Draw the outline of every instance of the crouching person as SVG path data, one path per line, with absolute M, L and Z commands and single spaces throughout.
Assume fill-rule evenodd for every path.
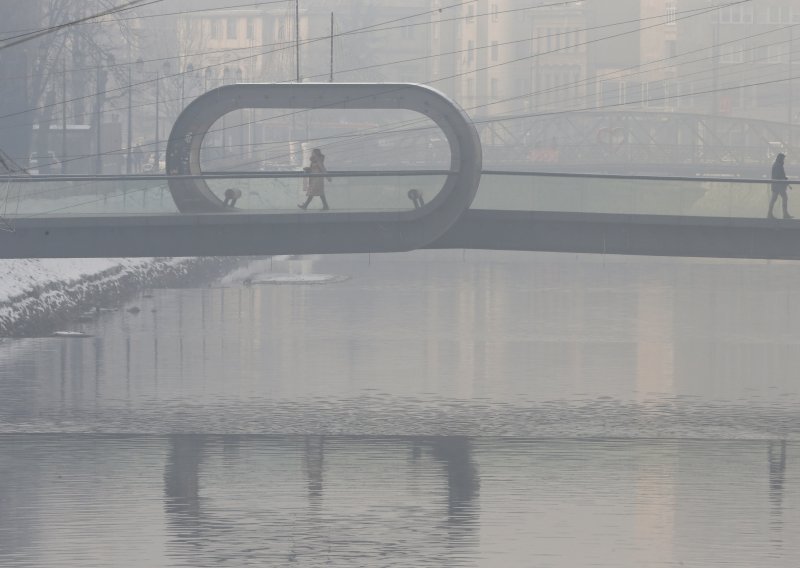
M 230 188 L 225 190 L 224 206 L 229 207 L 235 207 L 237 200 L 243 195 L 240 189 Z

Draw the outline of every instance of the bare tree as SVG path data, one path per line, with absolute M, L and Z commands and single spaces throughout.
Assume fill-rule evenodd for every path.
M 124 80 L 124 69 L 115 65 L 125 46 L 135 43 L 135 29 L 128 24 L 131 12 L 125 11 L 59 29 L 28 42 L 0 51 L 0 77 L 2 93 L 0 97 L 0 127 L 3 133 L 0 147 L 18 163 L 26 164 L 32 146 L 40 156 L 47 156 L 49 127 L 59 115 L 73 123 L 93 122 L 93 128 L 99 128 L 99 110 L 111 97 L 106 96 L 106 91 Z M 6 38 L 53 28 L 119 6 L 115 0 L 99 0 L 88 6 L 84 0 L 32 0 L 12 6 L 0 5 L 0 17 L 9 31 Z M 92 119 L 86 109 L 93 103 L 94 111 Z M 32 141 L 34 125 L 38 125 L 37 134 Z

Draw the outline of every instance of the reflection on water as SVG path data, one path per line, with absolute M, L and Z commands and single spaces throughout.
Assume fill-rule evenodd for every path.
M 786 440 L 778 442 L 770 442 L 768 448 L 769 480 L 769 490 L 770 500 L 772 504 L 772 513 L 777 523 L 779 523 L 783 507 L 783 498 L 786 467 Z
M 236 562 L 251 561 L 256 565 L 264 560 L 318 561 L 323 557 L 349 563 L 361 556 L 383 557 L 391 564 L 403 565 L 405 557 L 414 556 L 415 565 L 435 565 L 447 561 L 451 554 L 468 554 L 476 548 L 479 522 L 476 502 L 479 483 L 469 438 L 359 439 L 334 438 L 326 445 L 324 436 L 304 436 L 300 438 L 243 438 L 235 436 L 171 435 L 165 442 L 168 446 L 164 478 L 164 513 L 172 556 L 191 565 L 218 565 L 236 558 Z M 248 540 L 257 534 L 273 542 L 257 544 Z M 419 551 L 404 550 L 405 541 L 415 542 Z M 234 479 L 241 484 L 232 492 L 226 486 Z M 272 469 L 265 461 L 278 462 L 281 469 Z M 300 470 L 306 472 L 305 489 L 300 481 Z M 323 476 L 331 475 L 330 488 L 323 484 Z M 417 512 L 426 497 L 434 501 Z M 290 526 L 279 520 L 291 514 Z M 392 470 L 387 471 L 379 464 L 392 463 Z M 404 454 L 411 456 L 408 462 L 398 458 Z M 403 481 L 410 481 L 414 487 L 405 487 Z M 326 454 L 333 465 L 326 467 Z
M 800 269 L 794 265 L 757 263 L 705 264 L 684 261 L 598 262 L 540 255 L 469 253 L 471 261 L 456 253 L 420 253 L 404 256 L 353 256 L 265 263 L 264 270 L 320 272 L 350 276 L 348 281 L 322 285 L 244 286 L 236 282 L 225 287 L 191 290 L 164 290 L 137 302 L 141 313 L 111 312 L 82 327 L 96 337 L 90 340 L 42 338 L 0 343 L 0 413 L 0 432 L 277 433 L 395 435 L 492 435 L 530 437 L 667 437 L 799 439 L 800 425 L 795 418 L 800 407 L 795 371 L 800 365 L 800 292 L 795 285 Z
M 800 547 L 791 536 L 800 530 L 800 478 L 795 459 L 800 439 L 800 401 L 795 370 L 800 367 L 800 291 L 796 288 L 800 267 L 790 263 L 637 260 L 460 251 L 387 256 L 349 256 L 260 262 L 256 271 L 339 274 L 349 279 L 318 285 L 243 285 L 240 278 L 206 289 L 158 291 L 135 302 L 141 312 L 105 312 L 82 328 L 92 339 L 26 339 L 0 342 L 0 565 L 5 566 L 558 566 L 797 566 Z
M 179 434 L 167 436 L 6 435 L 0 441 L 0 469 L 3 475 L 0 522 L 0 563 L 4 566 L 273 566 L 295 563 L 301 566 L 647 566 L 654 565 L 737 566 L 795 566 L 800 558 L 800 543 L 789 536 L 800 530 L 800 470 L 784 458 L 800 449 L 796 443 L 757 441 L 752 442 L 595 440 L 587 441 L 444 437 L 207 436 Z M 780 499 L 776 501 L 775 475 L 780 477 Z M 765 453 L 771 469 L 764 471 Z

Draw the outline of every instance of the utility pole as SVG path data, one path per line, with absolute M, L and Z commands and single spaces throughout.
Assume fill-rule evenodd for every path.
M 295 0 L 295 48 L 296 70 L 296 82 L 301 83 L 300 68 L 300 45 L 299 41 L 300 33 L 299 4 L 299 0 Z M 296 111 L 291 113 L 291 140 L 289 152 L 290 154 L 290 160 L 293 161 L 297 153 L 296 144 L 297 133 L 296 116 Z M 302 165 L 302 150 L 299 155 L 301 155 L 300 162 Z
M 66 67 L 66 56 L 62 61 L 62 111 L 61 160 L 61 173 L 66 175 L 67 164 L 66 160 L 67 136 L 67 90 Z
M 713 59 L 712 82 L 712 116 L 717 116 L 720 110 L 719 105 L 719 92 L 718 88 L 719 78 L 720 50 L 719 51 L 720 35 L 720 20 L 721 16 L 720 9 L 716 7 L 715 2 L 716 14 L 713 35 L 713 48 L 712 55 Z
M 794 92 L 793 85 L 794 81 L 793 72 L 794 63 L 793 54 L 793 27 L 789 25 L 789 48 L 788 61 L 789 67 L 788 72 L 789 78 L 788 85 L 789 89 L 788 110 L 788 124 L 789 128 L 788 137 L 788 149 L 793 151 L 793 129 L 794 117 L 793 102 Z
M 159 110 L 160 103 L 160 69 L 156 73 L 156 95 L 155 118 L 155 154 L 154 172 L 160 172 L 160 128 L 159 119 L 160 109 Z
M 128 98 L 127 121 L 127 157 L 126 172 L 131 175 L 132 171 L 132 93 L 132 69 L 129 55 L 128 70 Z
M 334 14 L 335 13 L 331 12 L 330 25 L 330 73 L 329 82 L 333 83 L 334 77 Z
M 96 80 L 97 88 L 95 126 L 96 130 L 96 145 L 95 168 L 95 173 L 101 174 L 103 169 L 102 152 L 102 130 L 101 126 L 102 116 L 102 108 L 104 101 L 104 94 L 106 82 L 106 73 L 102 67 L 102 62 L 98 60 L 97 65 Z
M 300 67 L 300 41 L 299 43 L 300 31 L 299 4 L 299 0 L 295 0 L 295 19 L 296 51 L 296 82 L 301 82 Z

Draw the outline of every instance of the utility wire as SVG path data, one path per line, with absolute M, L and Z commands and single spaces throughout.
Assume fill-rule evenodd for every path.
M 297 42 L 286 42 L 271 44 L 265 46 L 284 45 L 284 47 L 268 51 L 227 60 L 222 62 L 196 68 L 191 71 L 184 71 L 169 75 L 164 75 L 159 79 L 164 80 L 212 68 L 224 66 L 237 62 L 272 54 L 284 50 L 295 49 Z M 464 2 L 433 10 L 370 25 L 339 33 L 339 37 L 362 33 L 372 33 L 388 30 L 394 28 L 378 28 L 387 24 L 409 19 L 474 2 L 479 0 L 466 0 Z M 105 90 L 75 98 L 34 107 L 13 113 L 0 116 L 2 119 L 59 106 L 63 104 L 80 100 L 93 98 L 101 95 L 105 95 L 127 89 L 127 86 Z M 300 46 L 322 41 L 330 41 L 330 34 L 301 41 Z M 564 1 L 558 3 L 533 6 L 525 8 L 531 10 L 563 5 Z M 193 55 L 188 54 L 183 56 L 178 56 L 151 60 L 154 61 L 177 59 L 184 59 Z M 111 64 L 104 66 L 94 66 L 89 69 L 103 69 L 120 66 L 116 64 Z M 147 80 L 136 83 L 130 86 L 139 86 L 154 82 L 156 80 Z M 430 25 L 430 22 L 421 22 L 400 27 L 406 27 L 422 25 Z M 610 25 L 622 25 L 628 23 L 634 23 L 641 20 L 632 20 Z M 582 31 L 610 27 L 606 25 L 587 29 Z M 663 15 L 644 19 L 663 19 Z M 253 49 L 255 46 L 249 46 L 236 49 Z M 455 19 L 465 19 L 471 16 L 463 16 Z M 750 0 L 740 0 L 736 3 L 752 1 Z M 154 2 L 160 2 L 165 0 L 150 0 Z M 508 11 L 501 11 L 497 13 L 504 13 Z M 123 66 L 130 63 L 122 63 Z M 293 82 L 290 80 L 281 82 Z M 224 52 L 229 50 L 219 50 Z M 470 17 L 478 17 L 474 15 Z
M 29 33 L 22 34 L 5 38 L 0 46 L 0 50 L 6 49 L 73 26 L 83 23 L 87 21 L 143 6 L 159 3 L 166 0 L 131 0 L 124 4 L 89 16 L 53 26 Z
M 427 83 L 430 84 L 439 82 L 468 75 L 473 73 L 503 66 L 513 63 L 555 53 L 563 50 L 563 48 L 557 48 L 557 49 L 525 56 L 475 69 L 432 80 Z M 600 38 L 592 39 L 577 43 L 569 47 L 588 45 L 631 34 L 641 32 L 642 30 L 654 28 L 665 24 L 665 22 L 659 23 L 629 31 L 614 34 Z M 750 2 L 753 0 L 738 0 L 722 6 L 719 6 L 699 12 L 695 11 L 691 14 L 676 19 L 685 19 L 715 11 L 721 7 L 733 6 Z M 300 113 L 295 111 L 290 113 L 271 118 L 270 120 Z M 663 15 L 657 18 L 663 20 Z
M 430 82 L 443 81 L 467 74 L 515 62 L 561 51 L 561 49 L 555 49 L 548 52 L 534 54 L 513 60 L 491 65 L 485 68 L 472 70 L 452 76 L 436 79 Z M 11 114 L 0 116 L 0 119 L 7 118 L 14 116 L 48 108 L 62 105 L 66 103 L 88 98 L 93 98 L 102 93 L 92 94 L 42 106 L 34 109 L 29 109 Z M 652 16 L 647 18 L 641 18 L 597 26 L 590 27 L 579 30 L 584 32 L 627 24 L 638 23 L 651 19 L 663 20 L 665 16 Z M 145 80 L 126 87 L 120 87 L 113 89 L 106 90 L 102 94 L 108 94 L 114 92 L 118 92 L 134 86 L 139 86 L 160 80 L 183 76 L 191 72 L 185 71 L 173 75 L 169 75 L 156 79 Z M 360 31 L 386 25 L 386 24 L 417 17 L 421 15 L 428 14 L 438 10 L 434 10 L 413 15 L 375 24 L 354 30 L 350 32 L 345 32 L 341 35 L 346 35 L 355 31 Z M 230 64 L 239 61 L 245 60 L 257 56 L 250 55 L 243 57 L 230 60 L 220 63 L 199 68 L 191 71 L 192 74 L 201 70 Z M 624 32 L 619 34 L 596 39 L 576 44 L 569 47 L 576 47 L 591 43 L 634 33 L 641 30 L 636 29 Z M 692 10 L 687 10 L 677 13 L 690 14 L 678 19 L 684 19 L 712 11 L 717 7 L 713 9 L 705 9 L 704 11 Z M 564 4 L 558 3 L 556 4 L 546 4 L 530 7 L 531 8 L 547 8 Z M 724 5 L 723 7 L 749 2 L 752 0 L 739 0 L 739 1 Z M 270 54 L 282 49 L 277 49 L 271 51 L 265 52 L 258 55 L 259 56 Z M 324 37 L 307 40 L 307 43 L 311 43 L 320 39 L 327 39 Z M 664 24 L 662 23 L 640 29 L 648 29 L 652 27 L 657 27 Z M 461 3 L 443 8 L 444 9 L 461 6 Z M 563 33 L 552 34 L 553 38 Z M 469 18 L 471 16 L 465 16 L 457 19 Z M 429 22 L 424 22 L 417 25 L 424 25 Z M 285 49 L 289 49 L 293 45 L 288 45 Z M 490 14 L 480 14 L 486 16 Z M 471 17 L 476 17 L 479 15 L 474 15 Z M 542 37 L 552 37 L 549 35 Z M 300 114 L 298 112 L 292 114 Z M 290 81 L 282 81 L 285 82 L 292 82 Z M 328 38 L 331 36 L 325 36 Z M 428 56 L 423 57 L 427 58 Z
M 132 86 L 138 86 L 154 82 L 154 80 L 147 80 L 124 87 L 114 88 L 75 98 L 31 108 L 0 116 L 0 119 L 8 118 L 54 107 L 70 102 L 93 98 L 101 95 L 105 95 L 125 89 Z M 240 61 L 271 54 L 280 51 L 294 48 L 298 42 L 286 42 L 286 47 L 230 60 L 220 63 L 200 67 L 190 72 L 194 72 L 226 65 Z M 432 11 L 427 11 L 413 15 L 395 19 L 354 29 L 343 33 L 343 35 L 354 33 L 410 18 L 417 17 L 430 13 Z M 329 41 L 330 34 L 302 41 L 299 45 L 306 45 L 321 41 Z M 472 3 L 479 0 L 465 0 L 461 2 L 441 8 L 439 11 L 461 6 L 467 3 Z M 159 79 L 165 79 L 178 77 L 189 73 L 185 71 L 170 75 L 165 75 Z M 151 0 L 147 3 L 161 2 L 165 0 Z M 145 0 L 132 0 L 136 2 L 142 2 Z
M 641 64 L 589 77 L 576 81 L 562 84 L 542 90 L 526 93 L 469 108 L 470 110 L 484 106 L 490 106 L 538 95 L 561 91 L 573 87 L 589 84 L 605 77 L 610 77 L 616 80 L 626 79 L 636 75 L 649 73 L 664 69 L 668 69 L 676 64 L 650 69 L 641 69 L 643 67 L 682 58 L 691 54 L 705 51 L 727 45 L 740 43 L 745 40 L 780 32 L 796 27 L 800 24 L 793 24 L 783 27 L 719 43 L 709 47 L 705 47 Z M 342 70 L 337 72 L 345 73 L 402 63 L 413 62 L 443 56 L 464 53 L 471 50 L 464 49 L 454 51 L 389 62 Z M 548 36 L 540 36 L 500 43 L 496 45 L 508 45 L 523 42 L 530 42 L 549 37 L 564 34 L 552 34 Z M 754 46 L 748 49 L 771 47 L 792 42 L 791 39 Z M 716 59 L 718 55 L 713 55 L 709 57 L 679 62 L 683 65 Z M 686 75 L 682 75 L 681 79 L 691 76 L 704 73 L 704 71 L 699 71 Z M 327 77 L 328 73 L 310 76 L 307 78 Z M 48 122 L 59 122 L 64 117 L 54 117 Z M 483 45 L 473 49 L 489 49 L 492 45 Z M 127 110 L 127 106 L 113 108 L 119 112 Z M 166 99 L 164 102 L 175 102 L 182 99 Z M 753 60 L 753 62 L 769 59 L 769 55 L 764 58 Z M 132 106 L 131 108 L 141 108 L 149 104 Z M 170 57 L 151 61 L 169 60 L 174 58 Z M 624 72 L 637 69 L 639 70 L 630 74 Z M 570 45 L 561 49 L 569 49 L 574 46 Z M 78 115 L 72 115 L 65 118 L 73 118 Z M 252 49 L 249 47 L 237 49 Z M 611 26 L 621 25 L 618 23 Z M 53 103 L 57 105 L 64 103 Z M 219 53 L 214 51 L 209 53 Z
M 470 71 L 434 80 L 431 83 L 469 74 L 479 70 L 482 70 L 512 63 L 517 61 L 561 51 L 561 49 L 556 49 L 547 52 L 535 54 L 521 58 L 492 65 L 485 68 Z M 665 24 L 662 23 L 635 30 L 629 31 L 591 40 L 570 46 L 565 46 L 571 48 L 580 45 L 584 45 L 601 41 L 640 31 L 640 30 Z M 680 19 L 682 19 L 704 14 L 722 7 L 730 6 L 740 4 L 751 1 L 752 0 L 741 0 L 732 3 L 699 12 L 696 10 L 687 10 L 691 14 Z M 298 112 L 294 112 L 267 119 L 265 120 L 273 120 L 294 114 L 298 114 Z M 621 25 L 625 23 L 633 23 L 641 20 L 631 20 L 626 22 L 621 22 L 611 25 Z M 128 149 L 123 149 L 105 153 L 106 154 L 118 153 Z M 247 124 L 252 124 L 266 121 L 264 120 L 252 121 Z M 209 133 L 220 131 L 223 129 L 212 129 Z M 138 147 L 151 146 L 155 143 L 136 146 Z M 354 136 L 364 136 L 368 134 L 358 134 Z M 658 16 L 657 19 L 664 19 L 663 16 Z M 308 112 L 308 109 L 304 109 L 303 112 Z M 642 20 L 653 18 L 642 18 Z M 609 26 L 600 26 L 604 28 Z
M 177 15 L 185 15 L 198 13 L 222 11 L 230 9 L 247 8 L 288 2 L 292 2 L 295 0 L 271 0 L 260 2 L 252 2 L 245 4 L 229 5 L 212 8 L 153 14 L 146 14 L 121 18 L 115 18 L 110 21 L 106 20 L 78 22 L 72 25 L 96 25 L 136 20 L 165 17 Z M 38 31 L 33 29 L 27 30 L 9 30 L 0 32 L 0 34 L 12 34 L 17 33 L 22 35 Z

